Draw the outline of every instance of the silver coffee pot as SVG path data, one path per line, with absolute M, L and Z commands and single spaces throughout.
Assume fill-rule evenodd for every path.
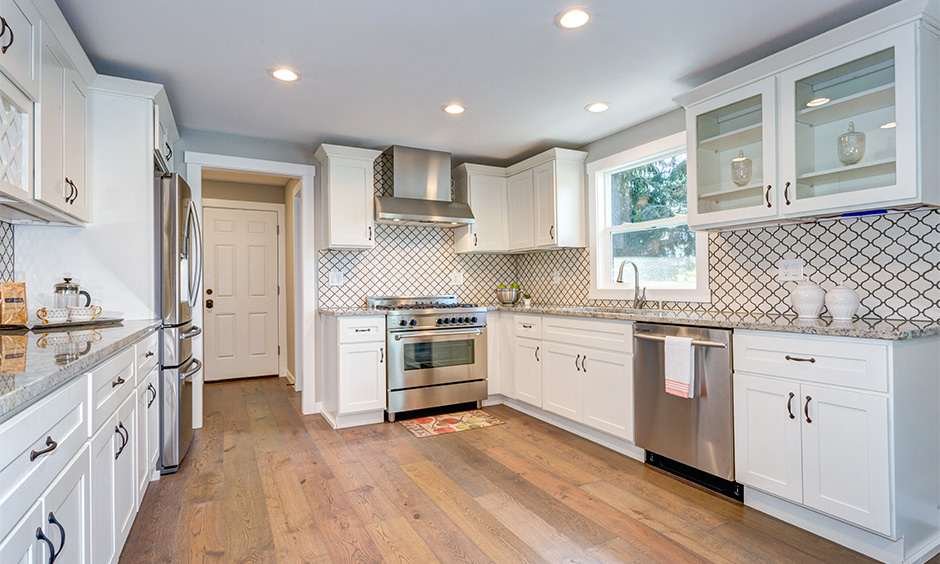
M 91 299 L 90 294 L 86 291 L 81 289 L 77 283 L 72 282 L 72 278 L 65 276 L 64 281 L 54 285 L 54 292 L 53 299 L 55 308 L 80 307 L 87 307 L 91 305 Z M 81 303 L 83 297 L 85 303 Z

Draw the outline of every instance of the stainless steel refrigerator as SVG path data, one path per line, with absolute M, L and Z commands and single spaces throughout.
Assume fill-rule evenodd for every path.
M 193 436 L 192 417 L 193 379 L 202 368 L 202 362 L 193 355 L 193 338 L 201 333 L 201 329 L 192 323 L 192 311 L 198 305 L 203 263 L 202 237 L 197 209 L 190 187 L 178 174 L 164 174 L 157 171 L 155 175 L 157 243 L 157 304 L 162 320 L 160 355 L 161 371 L 160 383 L 161 409 L 161 448 L 160 465 L 162 474 L 172 473 L 177 470 L 191 443 Z

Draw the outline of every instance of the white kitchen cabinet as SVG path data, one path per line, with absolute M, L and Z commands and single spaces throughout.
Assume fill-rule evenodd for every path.
M 387 402 L 386 369 L 388 353 L 385 340 L 385 316 L 353 316 L 347 317 L 327 316 L 323 328 L 324 373 L 322 414 L 332 427 L 339 428 L 382 422 Z
M 140 382 L 137 388 L 137 471 L 137 503 L 139 507 L 156 467 L 155 455 L 159 453 L 159 412 L 158 393 L 157 389 L 159 368 L 154 367 Z
M 582 422 L 586 425 L 632 442 L 634 438 L 633 371 L 633 355 L 582 347 L 580 351 L 582 355 L 581 364 Z
M 32 99 L 39 99 L 39 63 L 37 55 L 37 49 L 40 31 L 40 16 L 29 0 L 0 0 L 0 14 L 5 22 L 0 34 L 0 69 Z
M 92 517 L 92 558 L 95 563 L 116 561 L 136 514 L 136 501 L 137 481 L 135 472 L 136 426 L 136 394 L 131 394 L 112 416 L 98 431 L 91 441 L 92 469 L 91 501 Z
M 91 188 L 87 181 L 86 169 L 87 153 L 87 96 L 86 87 L 77 71 L 71 69 L 66 75 L 65 91 L 64 161 L 64 178 L 70 189 L 70 197 L 66 199 L 67 207 L 65 211 L 83 221 L 90 221 Z
M 552 246 L 555 242 L 555 231 L 557 206 L 556 199 L 556 190 L 555 161 L 550 161 L 537 166 L 533 170 L 533 185 L 535 220 L 534 229 L 534 244 L 538 247 Z
M 56 550 L 55 562 L 86 564 L 91 562 L 90 530 L 91 518 L 90 489 L 90 450 L 86 445 L 80 453 L 59 476 L 46 493 L 43 499 L 44 533 L 51 541 Z
M 802 501 L 803 495 L 802 471 L 801 410 L 802 403 L 799 383 L 738 372 L 734 374 L 734 399 L 735 476 L 737 481 L 798 503 Z
M 5 537 L 0 542 L 0 562 L 22 564 L 43 564 L 50 561 L 50 551 L 56 547 L 51 545 L 52 541 L 44 536 L 40 537 L 37 532 L 42 531 L 44 522 L 43 518 L 42 503 L 38 501 L 36 503 Z
M 541 341 L 537 340 L 516 337 L 513 344 L 513 372 L 515 399 L 537 407 L 542 407 L 542 382 Z
M 0 73 L 0 108 L 3 118 L 0 122 L 0 133 L 9 149 L 0 152 L 0 195 L 7 196 L 19 201 L 31 201 L 33 196 L 33 154 L 34 149 L 33 134 L 33 102 L 4 76 Z
M 507 194 L 507 179 L 502 168 L 468 164 L 462 164 L 454 170 L 456 201 L 468 202 L 475 218 L 475 223 L 454 230 L 455 250 L 459 253 L 488 252 L 505 252 L 509 247 L 509 229 L 507 209 L 508 205 Z
M 42 28 L 40 97 L 36 117 L 38 134 L 37 155 L 40 166 L 40 174 L 36 181 L 35 198 L 56 209 L 63 210 L 67 208 L 66 200 L 70 193 L 70 188 L 64 178 L 64 129 L 66 78 L 69 66 L 66 56 L 56 37 L 49 28 L 43 24 Z
M 802 428 L 803 446 L 802 451 L 803 503 L 828 514 L 886 534 L 892 533 L 889 427 L 887 396 L 808 384 L 801 384 L 801 392 L 804 408 Z
M 174 149 L 179 138 L 179 134 L 168 98 L 164 89 L 160 88 L 153 97 L 152 112 L 152 121 L 154 158 L 170 173 L 176 172 Z
M 686 107 L 688 137 L 690 225 L 699 229 L 729 227 L 773 221 L 910 206 L 940 204 L 940 162 L 931 156 L 940 151 L 940 83 L 933 79 L 940 60 L 940 35 L 916 15 L 903 22 L 884 20 L 875 31 L 876 19 L 854 21 L 676 98 Z M 740 186 L 730 183 L 731 160 L 742 155 L 752 160 L 752 179 Z M 840 138 L 851 129 L 864 135 L 864 149 L 853 158 L 840 154 Z
M 520 250 L 534 247 L 534 235 L 535 223 L 533 171 L 529 169 L 509 176 L 507 181 L 509 229 L 509 243 L 508 250 Z
M 320 167 L 318 174 L 320 185 L 320 206 L 323 211 L 322 229 L 325 246 L 331 249 L 369 249 L 375 246 L 374 204 L 374 161 L 382 153 L 372 150 L 323 144 L 317 148 L 315 155 Z
M 580 363 L 582 355 L 580 349 L 575 346 L 551 342 L 543 342 L 540 355 L 543 360 L 541 373 L 542 387 L 542 408 L 548 411 L 579 422 L 582 418 L 582 392 L 583 384 Z
M 385 382 L 385 343 L 381 342 L 341 344 L 339 362 L 339 407 L 340 413 L 351 414 L 365 411 L 384 410 L 386 393 Z

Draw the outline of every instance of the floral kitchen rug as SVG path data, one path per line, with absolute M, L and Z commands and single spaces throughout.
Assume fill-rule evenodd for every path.
M 399 423 L 412 433 L 416 437 L 420 438 L 475 429 L 484 428 L 504 424 L 502 420 L 481 410 L 471 410 L 455 413 L 422 417 L 414 419 L 401 421 Z

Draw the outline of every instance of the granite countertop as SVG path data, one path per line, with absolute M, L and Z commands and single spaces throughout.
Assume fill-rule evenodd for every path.
M 158 328 L 161 323 L 157 320 L 134 320 L 112 325 L 45 332 L 39 329 L 28 332 L 0 331 L 0 423 L 39 401 L 75 378 L 85 373 L 118 352 L 130 346 Z
M 824 318 L 816 320 L 802 320 L 793 316 L 739 313 L 670 311 L 666 310 L 639 310 L 591 307 L 537 305 L 527 308 L 516 306 L 490 305 L 487 310 L 550 315 L 634 321 L 639 322 L 666 323 L 746 330 L 757 330 L 885 340 L 902 340 L 940 335 L 940 323 L 931 321 L 918 321 L 871 319 L 860 319 L 850 322 L 839 322 Z M 346 316 L 385 315 L 384 310 L 354 308 L 322 308 L 318 311 L 323 315 Z

